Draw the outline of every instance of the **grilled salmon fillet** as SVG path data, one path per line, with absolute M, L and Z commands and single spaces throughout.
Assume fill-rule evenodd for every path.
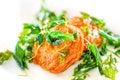
M 93 43 L 97 45 L 99 47 L 103 41 L 103 38 L 99 35 L 98 30 L 98 29 L 102 29 L 96 25 L 89 20 L 90 19 L 81 18 L 77 16 L 74 17 L 69 20 L 71 25 L 78 27 L 80 30 L 81 28 L 82 33 L 83 31 L 84 37 L 84 43 L 85 41 L 84 46 L 84 51 L 89 49 L 87 47 L 89 43 L 93 44 Z
M 75 42 L 70 41 L 68 40 L 61 43 L 60 45 L 54 46 L 46 42 L 46 40 L 43 40 L 45 41 L 41 44 L 43 45 L 38 45 L 35 41 L 33 49 L 34 55 L 35 56 L 33 60 L 33 64 L 34 63 L 41 66 L 41 67 L 50 72 L 56 74 L 64 71 L 68 68 L 74 63 L 79 60 L 79 59 L 82 54 L 84 49 L 84 45 L 83 34 L 81 30 L 74 26 L 70 25 L 64 25 L 62 26 L 58 25 L 51 29 L 52 30 L 56 30 L 60 31 L 64 33 L 70 33 L 77 32 L 77 37 L 75 38 Z M 68 53 L 62 60 L 63 60 L 61 64 L 61 59 L 60 54 L 61 52 L 66 51 L 67 49 Z

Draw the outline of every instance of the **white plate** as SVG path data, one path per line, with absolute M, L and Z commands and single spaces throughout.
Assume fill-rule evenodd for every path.
M 1 51 L 7 49 L 14 50 L 16 42 L 18 38 L 17 37 L 22 29 L 22 23 L 25 22 L 34 22 L 34 18 L 36 13 L 37 13 L 40 8 L 40 0 L 21 0 L 19 3 L 19 0 L 3 0 L 5 1 L 0 1 L 0 9 L 2 14 L 0 14 L 0 49 Z M 119 6 L 120 8 L 119 1 L 120 0 L 46 0 L 49 8 L 54 11 L 58 14 L 63 10 L 67 10 L 68 12 L 68 16 L 71 17 L 78 15 L 78 16 L 80 15 L 79 12 L 82 11 L 87 12 L 93 15 L 103 19 L 106 23 L 106 27 L 110 28 L 110 29 L 119 34 L 120 34 L 119 29 L 120 31 L 120 13 Z M 16 64 L 16 63 L 12 57 L 11 59 L 0 66 L 0 80 L 41 80 L 70 80 L 73 72 L 73 70 L 76 65 L 76 64 L 72 66 L 64 72 L 59 74 L 52 74 L 33 64 L 29 64 L 29 69 L 30 70 L 26 71 L 27 76 L 20 76 L 24 74 L 25 75 Z M 100 75 L 97 69 L 93 69 L 95 70 L 90 71 L 90 77 L 86 80 L 107 80 L 107 79 Z M 120 72 L 119 72 L 116 77 L 116 80 L 119 80 Z M 118 64 L 118 68 L 120 68 L 120 64 Z

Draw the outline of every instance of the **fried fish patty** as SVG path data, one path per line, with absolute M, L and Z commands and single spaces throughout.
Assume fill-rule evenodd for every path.
M 79 60 L 79 59 L 82 54 L 84 49 L 84 45 L 83 34 L 77 27 L 69 25 L 67 26 L 59 26 L 59 25 L 55 27 L 50 30 L 56 30 L 60 31 L 64 33 L 67 33 L 65 32 L 70 33 L 77 32 L 77 37 L 75 38 L 75 42 L 73 42 L 68 40 L 61 43 L 60 45 L 54 46 L 50 44 L 44 40 L 41 46 L 39 45 L 35 42 L 34 45 L 33 49 L 34 55 L 35 56 L 33 60 L 33 63 L 37 64 L 38 65 L 39 65 L 46 70 L 55 74 L 62 72 L 68 68 L 74 63 Z M 64 60 L 61 64 L 60 53 L 60 52 L 64 51 L 67 50 L 68 52 L 68 53 L 64 58 Z
M 101 44 L 103 40 L 103 38 L 99 35 L 98 30 L 99 29 L 101 28 L 99 27 L 93 23 L 88 19 L 81 18 L 77 16 L 70 19 L 70 24 L 79 28 L 79 30 L 80 28 L 84 35 L 84 43 L 85 41 L 84 46 L 84 51 L 89 49 L 87 47 L 89 43 L 93 43 L 97 45 L 99 47 Z

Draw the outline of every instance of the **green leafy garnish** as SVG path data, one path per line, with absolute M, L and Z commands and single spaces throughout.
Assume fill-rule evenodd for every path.
M 47 28 L 51 28 L 56 26 L 57 25 L 63 25 L 68 24 L 63 20 L 54 20 L 56 21 L 52 21 L 48 24 Z
M 80 12 L 80 13 L 83 18 L 90 18 L 90 15 L 89 14 L 84 12 Z
M 37 33 L 36 40 L 36 41 L 39 45 L 43 42 L 44 38 L 44 34 L 40 33 L 38 35 Z
M 95 17 L 91 16 L 90 19 L 91 17 L 92 22 L 101 27 L 102 29 L 105 25 L 105 22 L 102 22 L 104 21 Z
M 105 42 L 103 42 L 100 47 L 99 50 L 101 55 L 104 56 L 106 53 L 107 55 L 107 43 Z
M 16 51 L 14 57 L 21 69 L 26 70 L 24 69 L 28 69 L 28 67 L 26 61 L 25 55 L 25 51 L 22 47 L 22 46 L 21 42 L 18 42 L 16 46 L 16 50 L 14 51 Z
M 54 12 L 49 10 L 46 5 L 44 0 L 43 2 L 42 0 L 42 4 L 40 5 L 42 5 L 41 9 L 38 14 L 37 16 L 37 20 L 43 25 L 41 26 L 47 25 L 47 28 L 51 28 L 57 25 L 63 25 L 68 23 L 66 15 L 66 11 L 62 11 L 62 13 L 61 14 L 57 16 Z
M 86 33 L 88 34 L 92 32 L 91 31 L 89 27 L 88 26 L 84 26 L 80 28 L 82 29 L 81 30 Z
M 63 64 L 66 56 L 68 55 L 69 51 L 70 50 L 63 50 L 59 52 L 60 64 Z
M 37 16 L 37 20 L 43 25 L 44 25 L 53 20 L 56 20 L 57 18 L 54 12 L 51 11 L 46 8 L 47 7 L 42 6 L 41 10 L 40 11 Z
M 119 58 L 120 56 L 120 50 L 116 50 L 118 51 L 115 51 L 115 56 L 116 54 Z
M 27 35 L 32 34 L 36 34 L 40 32 L 40 30 L 39 25 L 35 24 L 31 24 L 25 23 L 23 24 L 24 26 L 23 30 L 24 29 L 30 29 L 30 33 L 27 33 Z
M 64 21 L 67 20 L 66 15 L 66 11 L 64 11 L 58 16 L 53 12 L 51 11 L 47 8 L 45 3 L 43 1 L 42 6 L 42 7 L 40 11 L 37 16 L 37 20 L 43 25 L 44 25 L 48 24 L 50 29 L 52 27 L 53 27 L 58 24 L 65 24 Z
M 111 45 L 115 46 L 119 46 L 120 44 L 120 37 L 118 36 L 114 36 L 107 33 L 102 30 L 98 30 L 99 34 L 106 39 L 107 39 L 107 40 Z
M 85 75 L 88 75 L 87 72 L 97 67 L 94 56 L 91 51 L 88 51 L 84 52 L 85 53 L 81 56 L 80 60 L 81 60 L 79 64 L 74 70 L 74 72 L 72 80 L 86 80 L 84 79 L 88 76 Z
M 66 13 L 67 13 L 64 9 L 61 14 L 58 16 L 58 20 L 67 20 Z
M 105 23 L 104 21 L 95 17 L 90 15 L 90 14 L 83 12 L 81 12 L 81 14 L 83 18 L 87 18 L 91 20 L 92 22 L 103 29 L 104 29 Z
M 31 62 L 31 58 L 33 57 L 32 49 L 34 42 L 35 42 L 37 34 L 40 33 L 41 30 L 40 29 L 38 25 L 29 24 L 25 23 L 27 24 L 24 24 L 24 26 L 23 30 L 20 35 L 19 39 L 16 45 L 15 54 L 13 55 L 20 68 L 24 70 L 27 69 L 28 69 L 27 62 Z M 38 40 L 37 41 L 37 42 L 41 43 L 39 42 L 43 40 Z M 40 37 L 39 35 L 39 39 L 42 39 Z M 37 38 L 38 39 L 38 36 Z
M 6 52 L 0 52 L 0 65 L 5 61 L 9 59 L 12 55 L 13 53 L 9 50 L 4 51 Z
M 72 34 L 65 33 L 58 31 L 51 31 L 47 33 L 46 40 L 47 42 L 53 45 L 58 45 L 62 43 L 64 41 L 69 40 L 74 42 L 75 40 L 74 39 L 74 35 Z
M 110 78 L 111 80 L 115 80 L 115 76 L 117 72 L 118 72 L 115 64 L 116 62 L 115 58 L 112 57 L 112 53 L 111 55 L 109 55 L 105 61 L 103 63 L 104 67 L 103 68 L 103 73 L 105 76 L 106 77 Z
M 117 69 L 115 64 L 116 62 L 116 58 L 113 58 L 112 55 L 107 56 L 107 58 L 103 61 L 101 58 L 100 52 L 95 44 L 90 44 L 88 45 L 89 51 L 85 51 L 83 55 L 81 56 L 79 65 L 74 69 L 74 72 L 72 80 L 85 80 L 86 76 L 86 73 L 88 76 L 87 72 L 97 67 L 99 68 L 99 72 L 103 75 L 105 75 L 105 77 L 112 79 L 110 80 L 115 80 L 115 76 L 117 72 Z
M 88 44 L 88 47 L 89 49 L 93 54 L 96 60 L 97 65 L 99 69 L 99 70 L 101 73 L 102 75 L 102 61 L 101 56 L 97 47 L 95 44 Z

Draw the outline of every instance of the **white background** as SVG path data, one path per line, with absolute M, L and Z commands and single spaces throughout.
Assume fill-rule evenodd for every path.
M 14 51 L 15 45 L 18 38 L 19 33 L 22 29 L 22 23 L 25 22 L 34 22 L 34 17 L 36 13 L 39 9 L 40 5 L 40 0 L 0 0 L 0 51 L 4 51 L 5 49 L 9 49 Z M 56 11 L 57 15 L 63 9 L 67 10 L 68 12 L 68 16 L 71 17 L 75 15 L 79 15 L 79 11 L 84 11 L 89 13 L 100 18 L 104 19 L 106 23 L 106 27 L 110 28 L 110 29 L 119 34 L 120 34 L 120 1 L 118 0 L 47 0 L 47 2 L 48 6 L 51 10 Z M 30 66 L 30 70 L 26 72 L 28 75 L 29 76 L 25 77 L 18 76 L 24 73 L 18 68 L 18 67 L 13 59 L 9 59 L 11 60 L 7 62 L 0 66 L 0 80 L 40 80 L 68 80 L 72 74 L 73 73 L 71 73 L 75 65 L 74 65 L 66 71 L 63 73 L 56 75 L 51 74 L 40 68 L 39 67 L 32 64 L 28 65 Z M 100 76 L 96 70 L 92 70 L 94 71 L 91 71 L 92 76 L 87 80 L 107 80 L 100 77 Z M 120 73 L 119 73 L 116 80 L 119 80 Z

